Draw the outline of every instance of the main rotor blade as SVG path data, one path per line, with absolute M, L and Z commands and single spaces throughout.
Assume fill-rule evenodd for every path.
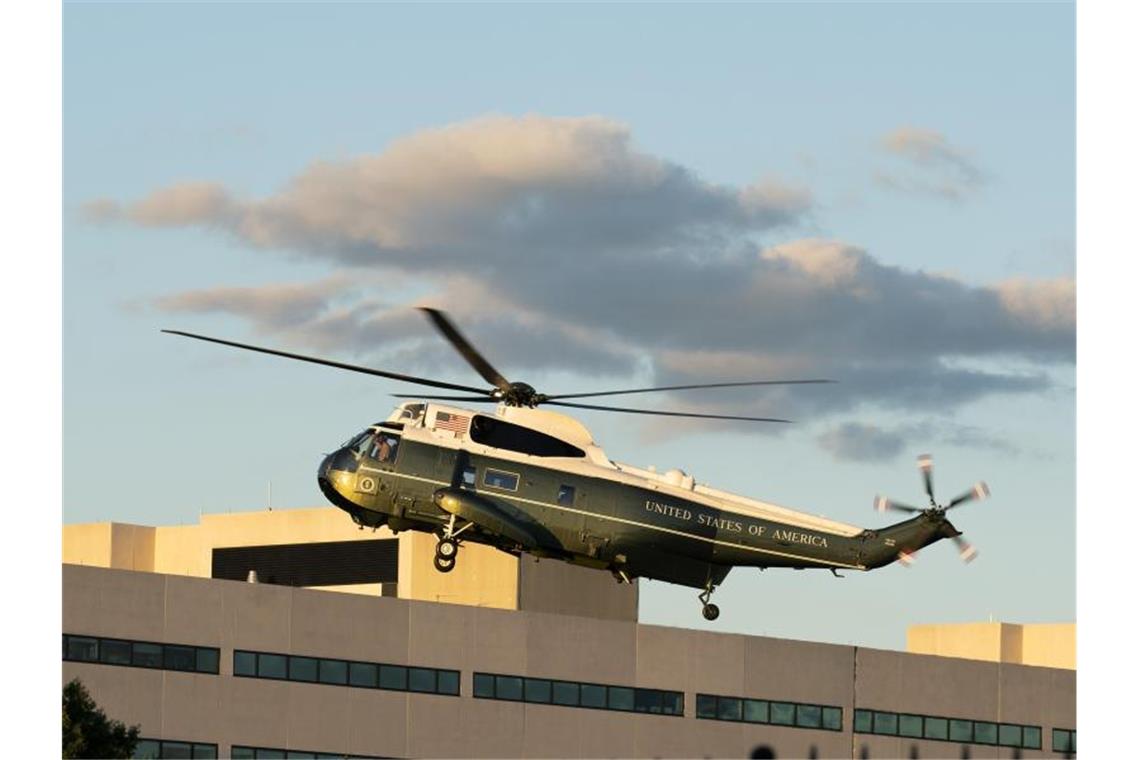
M 986 482 L 979 481 L 971 490 L 956 497 L 949 502 L 946 507 L 947 510 L 966 502 L 974 500 L 983 500 L 989 496 L 990 492 Z
M 874 507 L 878 512 L 897 511 L 911 513 L 917 513 L 925 511 L 921 509 L 892 501 L 881 496 L 876 496 L 874 502 Z
M 934 503 L 933 487 L 932 478 L 932 458 L 929 454 L 925 454 L 918 457 L 918 466 L 922 474 L 924 484 L 926 492 L 933 505 Z
M 343 369 L 356 372 L 439 388 L 487 394 L 486 390 L 469 386 L 460 385 L 344 363 L 235 342 L 181 331 L 163 329 L 162 332 L 262 353 Z
M 688 418 L 734 420 L 756 422 L 790 423 L 790 420 L 773 418 L 763 418 L 739 416 L 664 411 L 582 404 L 557 401 L 546 401 L 545 403 L 558 406 L 649 415 Z
M 498 400 L 488 395 L 480 397 L 476 396 L 427 395 L 419 394 L 389 394 L 393 397 L 408 399 L 441 400 L 472 402 L 498 403 Z
M 681 390 L 753 386 L 835 383 L 837 381 L 825 379 L 807 379 L 805 380 L 777 380 L 732 382 L 670 386 L 583 393 L 550 395 L 546 397 L 548 400 L 618 395 Z
M 485 380 L 501 390 L 505 391 L 509 388 L 510 384 L 466 339 L 450 321 L 443 312 L 432 308 L 420 307 L 420 310 L 426 313 L 436 327 L 453 346 L 481 376 Z

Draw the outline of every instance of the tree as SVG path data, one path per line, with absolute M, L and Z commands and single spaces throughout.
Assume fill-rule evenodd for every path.
M 62 758 L 131 758 L 139 740 L 139 729 L 138 725 L 127 728 L 123 722 L 109 719 L 97 705 L 79 679 L 73 679 L 63 689 L 62 738 Z

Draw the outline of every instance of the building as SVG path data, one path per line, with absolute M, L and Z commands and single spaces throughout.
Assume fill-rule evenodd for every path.
M 1074 623 L 1037 624 L 1025 625 L 996 622 L 911 626 L 907 632 L 907 650 L 916 653 L 1076 670 L 1076 627 Z
M 172 573 L 162 528 L 131 526 L 68 526 L 65 530 L 63 680 L 79 677 L 110 716 L 141 725 L 145 751 L 172 757 L 743 757 L 1060 757 L 1075 751 L 1075 676 L 1074 670 L 643 625 L 636 623 L 636 589 L 593 571 L 613 596 L 563 596 L 562 589 L 595 580 L 568 576 L 562 563 L 489 556 L 487 562 L 508 562 L 494 573 L 479 565 L 474 546 L 447 589 L 416 578 L 418 564 L 407 534 L 377 538 L 397 542 L 384 577 L 327 585 L 343 592 L 211 576 L 236 573 L 257 556 L 278 562 L 253 568 L 261 579 L 294 561 L 295 581 L 322 544 L 343 540 L 323 531 L 317 509 L 294 514 L 215 516 L 181 529 L 184 572 Z M 236 535 L 259 520 L 308 525 L 310 554 L 297 554 L 299 532 L 256 530 L 239 546 Z M 464 573 L 500 580 L 496 590 L 465 588 Z

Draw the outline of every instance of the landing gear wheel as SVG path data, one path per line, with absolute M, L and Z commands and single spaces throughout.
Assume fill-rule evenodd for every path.
M 443 573 L 447 573 L 454 569 L 456 563 L 454 557 L 450 558 L 446 558 L 442 557 L 437 554 L 434 558 L 434 565 L 437 571 Z
M 443 538 L 438 541 L 436 548 L 436 556 L 442 559 L 454 561 L 457 553 L 457 542 L 451 538 Z
M 716 604 L 708 603 L 702 609 L 702 613 L 705 619 L 709 621 L 715 621 L 719 616 L 719 608 Z

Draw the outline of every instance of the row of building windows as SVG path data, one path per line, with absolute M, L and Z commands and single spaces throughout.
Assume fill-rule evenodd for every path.
M 473 673 L 473 695 L 477 698 L 493 699 L 586 708 L 680 716 L 684 715 L 684 694 L 679 692 L 575 682 L 549 679 L 482 673 Z
M 748 722 L 838 731 L 842 731 L 842 708 L 833 706 L 700 694 L 696 695 L 696 715 L 698 719 Z
M 422 667 L 415 667 L 271 653 L 235 650 L 233 671 L 235 676 L 275 679 L 355 687 L 440 694 L 454 696 L 459 696 L 459 671 Z
M 319 752 L 299 750 L 289 750 L 277 748 L 252 747 L 244 746 L 232 746 L 229 757 L 235 760 L 372 760 L 381 756 L 357 755 L 351 755 L 340 753 Z
M 1058 729 L 1054 728 L 1052 731 L 1052 749 L 1056 752 L 1076 753 L 1076 730 Z
M 889 712 L 875 710 L 855 709 L 854 732 L 955 742 L 1037 749 L 1041 749 L 1041 727 L 1033 726 Z
M 219 648 L 202 647 L 63 634 L 63 659 L 67 661 L 88 662 L 137 667 L 215 674 L 219 672 Z
M 218 759 L 218 745 L 216 744 L 143 738 L 138 741 L 132 757 L 146 760 L 171 759 Z

